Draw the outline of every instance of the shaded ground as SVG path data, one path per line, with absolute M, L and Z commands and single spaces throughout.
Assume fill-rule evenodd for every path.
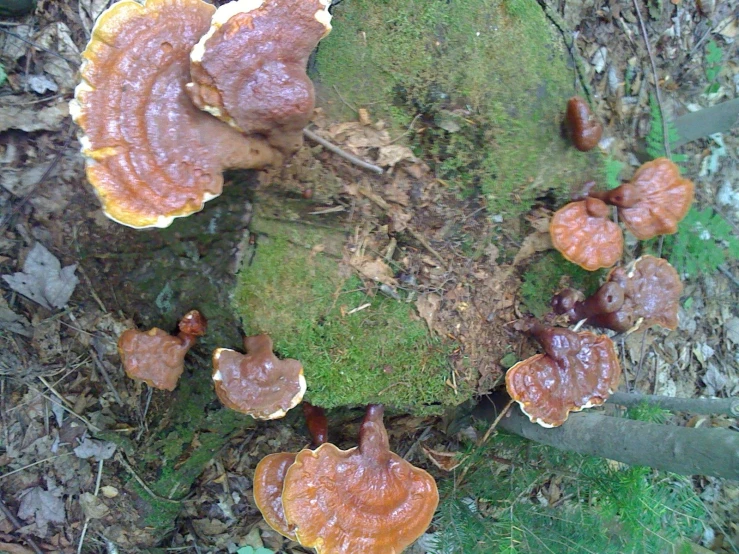
M 179 315 L 196 304 L 209 314 L 215 335 L 233 347 L 239 345 L 239 326 L 224 294 L 248 248 L 240 239 L 250 221 L 252 196 L 267 193 L 296 199 L 314 212 L 309 221 L 331 222 L 338 218 L 355 229 L 354 248 L 385 264 L 346 263 L 361 277 L 367 295 L 384 294 L 382 284 L 412 300 L 420 318 L 453 348 L 448 388 L 487 391 L 499 383 L 507 353 L 519 356 L 532 348 L 510 330 L 508 324 L 529 311 L 519 292 L 527 271 L 548 271 L 533 266 L 548 246 L 543 232 L 555 198 L 543 195 L 526 216 L 505 222 L 489 216 L 484 195 L 462 196 L 433 162 L 409 159 L 407 150 L 396 151 L 391 173 L 376 177 L 309 143 L 290 165 L 256 181 L 254 176 L 232 176 L 242 187 L 230 187 L 202 213 L 163 232 L 136 232 L 107 221 L 84 180 L 83 166 L 65 106 L 77 81 L 72 77 L 91 24 L 91 15 L 106 2 L 40 2 L 34 15 L 0 21 L 0 59 L 8 76 L 0 91 L 0 180 L 0 274 L 20 271 L 33 243 L 42 242 L 64 265 L 76 264 L 80 281 L 65 309 L 50 311 L 11 291 L 3 280 L 0 302 L 0 404 L 2 439 L 0 488 L 5 516 L 0 522 L 0 551 L 29 552 L 18 537 L 29 536 L 45 551 L 76 552 L 85 526 L 85 551 L 114 552 L 109 541 L 126 545 L 152 539 L 142 520 L 128 460 L 136 460 L 136 447 L 167 448 L 155 431 L 167 428 L 168 395 L 143 389 L 124 378 L 115 349 L 117 335 L 132 324 L 173 328 Z M 670 333 L 654 332 L 623 341 L 625 388 L 650 393 L 692 397 L 737 395 L 739 326 L 736 262 L 727 262 L 719 272 L 696 276 L 687 282 L 679 330 Z M 625 164 L 620 177 L 627 178 L 644 154 L 650 119 L 649 96 L 655 82 L 632 3 L 598 4 L 563 2 L 549 9 L 562 29 L 575 29 L 582 81 L 589 84 L 599 117 L 607 124 L 603 145 L 610 157 Z M 191 490 L 159 494 L 181 499 L 182 516 L 166 544 L 189 552 L 228 551 L 247 545 L 301 552 L 263 525 L 250 497 L 252 469 L 263 455 L 279 450 L 296 450 L 308 442 L 299 417 L 294 415 L 285 420 L 239 431 L 221 448 Z M 650 3 L 644 14 L 662 89 L 662 104 L 668 118 L 738 96 L 736 3 Z M 737 154 L 737 131 L 686 145 L 685 172 L 696 181 L 700 207 L 710 206 L 724 215 L 735 233 L 739 218 Z M 421 449 L 455 450 L 459 437 L 445 434 L 451 419 L 399 416 L 388 421 L 393 448 L 416 463 L 433 468 Z M 693 481 L 716 520 L 702 538 L 705 547 L 728 552 L 737 545 L 736 486 L 711 479 Z M 314 119 L 318 132 L 365 158 L 376 159 L 387 140 L 370 104 L 360 122 L 332 120 L 322 112 Z M 87 431 L 104 428 L 132 446 L 107 459 L 103 443 L 86 442 L 86 450 L 73 450 Z M 360 413 L 350 410 L 336 413 L 336 436 L 351 446 Z M 177 288 L 183 276 L 204 267 L 213 268 L 203 289 Z M 713 79 L 706 72 L 705 46 L 712 40 L 724 51 Z M 198 434 L 181 450 L 161 454 L 178 462 L 203 446 Z M 206 363 L 215 340 L 207 338 L 193 353 L 193 361 Z M 735 420 L 696 418 L 679 424 L 736 426 Z M 412 144 L 421 134 L 415 126 L 396 145 Z M 627 258 L 638 256 L 640 247 L 630 243 Z M 284 213 L 286 219 L 299 219 L 301 214 Z M 559 285 L 571 278 L 557 275 Z

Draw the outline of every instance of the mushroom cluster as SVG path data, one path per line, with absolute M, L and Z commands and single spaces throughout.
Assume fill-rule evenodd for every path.
M 620 227 L 609 219 L 610 212 L 608 205 L 616 206 L 620 218 L 629 230 L 641 241 L 660 235 L 676 233 L 678 222 L 684 218 L 693 201 L 694 187 L 692 181 L 681 177 L 677 166 L 667 158 L 658 158 L 641 166 L 634 175 L 631 181 L 609 191 L 590 190 L 586 199 L 573 202 L 556 211 L 550 222 L 550 233 L 553 245 L 568 260 L 590 271 L 613 266 L 621 257 L 623 249 L 623 237 Z
M 203 0 L 120 0 L 99 16 L 82 57 L 81 78 L 69 110 L 82 132 L 80 140 L 87 176 L 109 218 L 134 228 L 167 227 L 175 219 L 201 210 L 205 202 L 221 194 L 224 168 L 259 168 L 279 163 L 301 145 L 301 131 L 313 111 L 313 87 L 305 72 L 308 55 L 331 28 L 327 0 L 237 0 L 216 8 Z
M 296 454 L 286 453 L 272 454 L 261 461 L 255 473 L 255 500 L 266 521 L 278 532 L 321 554 L 357 553 L 372 554 L 399 553 L 417 539 L 428 527 L 438 503 L 438 492 L 435 481 L 426 471 L 415 467 L 390 450 L 388 438 L 383 422 L 383 406 L 369 405 L 360 429 L 358 446 L 344 451 L 327 442 L 313 450 L 305 449 Z

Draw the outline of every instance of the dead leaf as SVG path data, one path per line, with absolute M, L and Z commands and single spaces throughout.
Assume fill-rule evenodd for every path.
M 24 317 L 16 313 L 10 309 L 4 297 L 0 296 L 0 329 L 2 329 L 28 337 L 33 337 L 33 332 L 30 327 L 30 322 Z
M 33 550 L 26 548 L 20 545 L 2 542 L 0 542 L 0 552 L 10 554 L 34 554 Z
M 61 341 L 60 332 L 61 324 L 58 318 L 49 318 L 41 320 L 37 315 L 34 319 L 32 344 L 37 351 L 42 362 L 49 362 L 64 352 Z
M 428 294 L 423 294 L 417 299 L 415 304 L 420 316 L 425 320 L 431 332 L 434 332 L 434 327 L 435 319 L 441 304 L 441 298 L 439 295 L 432 293 L 426 293 Z
M 538 231 L 526 236 L 511 265 L 515 267 L 527 260 L 535 254 L 553 248 L 550 235 L 548 232 L 543 233 Z
M 36 486 L 21 493 L 21 499 L 19 509 L 17 513 L 18 517 L 26 521 L 34 520 L 40 536 L 45 536 L 48 531 L 48 523 L 64 523 L 65 519 L 65 513 L 64 502 L 61 497 L 61 490 L 56 491 L 58 495 L 44 489 L 38 486 Z
M 8 103 L 7 98 L 0 110 L 0 133 L 10 129 L 18 129 L 26 132 L 45 131 L 58 131 L 63 123 L 69 115 L 68 102 L 59 102 L 39 109 L 37 105 L 15 105 Z M 23 100 L 23 96 L 10 97 L 17 100 L 20 104 Z
M 98 461 L 108 459 L 112 457 L 116 449 L 116 444 L 112 442 L 93 439 L 86 436 L 82 443 L 73 450 L 76 456 L 83 459 L 94 458 Z
M 70 265 L 62 268 L 58 259 L 41 244 L 37 242 L 29 253 L 24 265 L 23 271 L 12 275 L 3 275 L 3 278 L 13 290 L 36 302 L 47 309 L 60 308 L 67 304 L 78 282 L 78 278 L 74 274 L 77 264 Z
M 408 226 L 412 218 L 412 215 L 396 207 L 392 207 L 389 214 L 391 219 L 391 232 L 398 233 L 404 231 Z
M 413 162 L 418 161 L 409 147 L 401 145 L 389 145 L 380 147 L 376 163 L 383 167 L 392 167 L 401 161 L 406 160 Z
M 94 23 L 99 16 L 106 8 L 109 0 L 80 0 L 78 5 L 79 15 L 83 25 L 89 37 L 94 24 Z
M 86 492 L 80 495 L 79 502 L 85 516 L 90 519 L 101 519 L 110 512 L 109 508 L 97 497 L 91 493 Z
M 358 117 L 360 124 L 365 125 L 371 125 L 372 122 L 368 110 L 364 108 L 360 108 L 358 111 Z
M 47 162 L 20 169 L 4 169 L 0 177 L 0 185 L 9 192 L 17 197 L 25 197 L 39 184 L 42 178 L 54 176 L 55 172 L 49 170 L 53 162 Z
M 364 277 L 391 286 L 398 286 L 393 271 L 389 265 L 379 258 L 370 258 L 366 256 L 355 256 L 350 261 L 350 265 L 356 269 Z
M 444 471 L 450 472 L 459 466 L 464 460 L 463 456 L 458 452 L 449 452 L 433 450 L 422 445 L 422 449 L 428 458 L 435 466 Z
M 37 74 L 33 75 L 29 75 L 25 82 L 27 87 L 34 92 L 40 95 L 42 95 L 48 92 L 57 92 L 59 88 L 56 82 L 48 77 L 47 75 L 41 74 Z

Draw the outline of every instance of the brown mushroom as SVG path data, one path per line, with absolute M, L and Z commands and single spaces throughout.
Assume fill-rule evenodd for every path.
M 184 359 L 187 352 L 194 344 L 197 337 L 205 334 L 207 327 L 207 320 L 196 310 L 192 310 L 185 315 L 179 323 L 179 332 L 177 336 L 173 336 L 156 327 L 146 332 L 142 332 L 134 329 L 124 331 L 119 338 L 118 348 L 126 374 L 131 378 L 141 380 L 155 388 L 173 391 L 184 369 Z
M 314 87 L 306 73 L 308 57 L 322 38 L 331 30 L 328 0 L 239 0 L 222 5 L 215 14 L 210 29 L 192 50 L 190 71 L 192 80 L 187 86 L 194 104 L 247 134 L 258 134 L 267 138 L 268 143 L 288 156 L 302 145 L 302 130 L 308 123 L 314 110 Z
M 570 412 L 602 404 L 617 387 L 621 373 L 617 355 L 612 342 L 608 337 L 587 332 L 576 333 L 567 329 L 547 327 L 535 322 L 530 322 L 524 327 L 541 344 L 545 351 L 514 365 L 506 374 L 506 388 L 512 399 L 519 403 L 521 409 L 531 421 L 545 427 L 556 427 L 565 422 Z
M 303 410 L 307 427 L 312 439 L 312 442 L 316 447 L 327 442 L 328 438 L 328 422 L 323 408 L 311 404 L 307 402 L 303 402 Z
M 681 177 L 677 166 L 667 158 L 658 158 L 641 166 L 634 175 L 631 181 L 611 190 L 603 192 L 590 192 L 591 197 L 596 197 L 609 204 L 617 206 L 619 215 L 628 229 L 640 240 L 646 240 L 659 235 L 674 234 L 677 230 L 677 225 L 686 215 L 692 203 L 694 195 L 694 186 L 691 180 Z
M 258 419 L 277 419 L 285 416 L 287 412 L 301 402 L 306 389 L 306 384 L 301 363 L 293 359 L 280 360 L 273 354 L 271 338 L 265 334 L 244 338 L 246 354 L 223 348 L 216 349 L 213 354 L 213 379 L 217 395 L 225 406 Z
M 556 313 L 566 314 L 571 322 L 587 319 L 588 324 L 621 332 L 631 332 L 657 325 L 670 329 L 676 329 L 678 322 L 679 301 L 683 287 L 676 270 L 664 259 L 646 255 L 632 262 L 627 268 L 617 268 L 611 271 L 605 284 L 590 298 L 583 300 L 573 299 L 576 295 L 575 291 L 565 290 L 554 298 L 553 307 Z
M 295 529 L 295 533 L 301 545 L 316 549 L 319 554 L 357 553 L 368 554 L 399 553 L 419 537 L 428 527 L 438 503 L 438 493 L 435 481 L 427 472 L 415 467 L 389 450 L 388 436 L 382 421 L 383 411 L 382 405 L 369 406 L 360 429 L 359 446 L 344 452 L 328 442 L 315 450 L 302 450 L 286 474 L 282 497 L 286 519 Z
M 595 198 L 586 199 L 570 203 L 559 210 L 552 217 L 549 228 L 553 246 L 568 260 L 590 271 L 613 266 L 621 258 L 623 250 L 623 235 L 618 225 L 609 219 L 609 207 L 602 201 Z
M 601 124 L 592 113 L 588 104 L 583 98 L 576 96 L 569 99 L 566 112 L 565 121 L 565 127 L 570 138 L 577 149 L 581 151 L 588 151 L 595 147 L 601 139 L 603 128 Z
M 86 173 L 100 200 L 106 215 L 117 222 L 136 228 L 168 226 L 175 218 L 189 215 L 202 209 L 205 202 L 221 194 L 223 182 L 222 171 L 227 168 L 259 168 L 281 161 L 282 156 L 260 136 L 247 137 L 193 105 L 185 91 L 189 78 L 189 51 L 208 30 L 215 8 L 202 0 L 148 0 L 143 4 L 130 0 L 120 0 L 102 14 L 95 23 L 90 41 L 82 55 L 81 81 L 70 104 L 70 113 L 83 132 L 80 141 L 86 160 Z

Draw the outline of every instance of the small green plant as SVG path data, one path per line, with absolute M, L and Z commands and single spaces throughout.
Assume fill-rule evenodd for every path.
M 236 552 L 236 554 L 275 554 L 274 551 L 263 547 L 255 548 L 251 546 L 246 546 L 239 548 Z
M 669 261 L 679 272 L 689 277 L 704 273 L 711 273 L 727 261 L 739 258 L 739 240 L 734 233 L 731 225 L 719 214 L 709 207 L 699 211 L 693 206 L 679 226 L 678 234 L 665 237 L 665 247 L 669 253 Z
M 718 92 L 720 87 L 718 82 L 718 77 L 722 68 L 723 54 L 721 48 L 717 45 L 715 41 L 711 40 L 706 45 L 704 63 L 704 69 L 707 80 L 709 84 L 706 90 L 706 94 L 714 94 Z
M 625 165 L 624 163 L 610 156 L 607 156 L 604 165 L 604 175 L 607 189 L 613 189 L 621 185 L 620 176 Z
M 7 74 L 3 65 L 1 63 L 0 66 L 0 87 L 4 84 L 7 79 Z
M 665 127 L 659 105 L 654 95 L 650 95 L 649 104 L 650 104 L 651 126 L 650 131 L 646 137 L 646 150 L 649 156 L 654 159 L 666 156 L 664 131 Z M 667 121 L 666 127 L 667 135 L 667 140 L 671 146 L 678 141 L 680 137 L 672 122 Z M 672 161 L 678 164 L 686 160 L 686 155 L 672 153 L 671 157 Z

